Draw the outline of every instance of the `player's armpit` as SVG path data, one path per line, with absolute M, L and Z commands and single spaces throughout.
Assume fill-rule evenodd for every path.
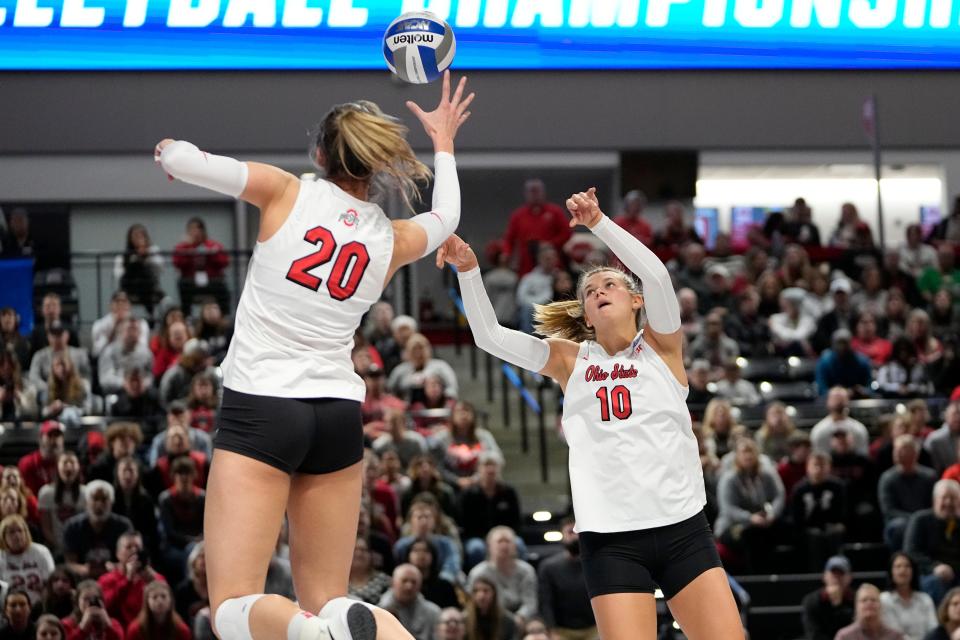
M 291 185 L 299 182 L 295 176 L 283 170 L 271 165 L 254 162 L 246 162 L 248 172 L 246 185 L 240 196 L 241 199 L 254 205 L 263 210 L 268 208 L 274 203 L 282 199 L 284 195 Z
M 546 338 L 545 341 L 550 348 L 550 354 L 546 364 L 540 372 L 542 374 L 556 380 L 564 391 L 575 364 L 580 345 L 574 341 L 558 338 Z

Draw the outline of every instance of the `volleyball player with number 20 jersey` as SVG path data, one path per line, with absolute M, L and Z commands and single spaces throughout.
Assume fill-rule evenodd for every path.
M 656 636 L 655 588 L 659 587 L 686 637 L 692 640 L 743 640 L 741 621 L 705 515 L 705 492 L 697 444 L 685 402 L 688 390 L 682 359 L 679 307 L 667 269 L 648 248 L 602 214 L 593 188 L 567 199 L 573 226 L 580 223 L 590 228 L 641 281 L 642 291 L 629 274 L 603 266 L 584 272 L 577 286 L 577 299 L 537 307 L 535 318 L 544 340 L 500 327 L 482 284 L 475 254 L 458 236 L 452 236 L 437 253 L 438 267 L 445 260 L 457 267 L 466 314 L 478 346 L 504 360 L 554 378 L 565 391 L 562 425 L 570 450 L 569 467 L 575 515 L 587 585 L 602 640 L 653 640 Z
M 335 106 L 324 118 L 316 138 L 315 159 L 327 174 L 323 180 L 302 180 L 275 167 L 204 153 L 188 142 L 165 140 L 157 145 L 155 157 L 171 177 L 247 201 L 260 208 L 260 230 L 236 314 L 235 333 L 223 365 L 224 392 L 206 498 L 204 533 L 212 618 L 220 640 L 408 640 L 412 636 L 386 611 L 345 598 L 361 501 L 363 440 L 360 407 L 366 388 L 350 363 L 353 336 L 363 316 L 398 269 L 435 250 L 456 228 L 460 214 L 460 191 L 452 149 L 457 130 L 470 115 L 463 77 L 452 95 L 447 72 L 438 108 L 428 113 L 412 102 L 407 103 L 434 143 L 436 155 L 432 211 L 393 222 L 369 198 L 370 180 L 379 173 L 395 178 L 408 197 L 416 195 L 416 183 L 427 179 L 431 172 L 417 160 L 405 138 L 406 128 L 366 100 Z M 290 559 L 297 602 L 263 592 L 268 565 L 286 512 L 290 528 Z

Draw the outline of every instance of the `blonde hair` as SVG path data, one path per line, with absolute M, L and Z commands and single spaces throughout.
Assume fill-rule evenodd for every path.
M 5 536 L 8 530 L 15 527 L 21 529 L 24 533 L 27 541 L 26 548 L 33 544 L 33 540 L 26 521 L 23 516 L 16 514 L 12 514 L 5 517 L 0 522 L 0 550 L 6 552 L 10 551 L 5 540 Z
M 584 289 L 588 278 L 598 273 L 609 272 L 615 274 L 632 294 L 641 295 L 642 291 L 637 281 L 630 275 L 615 267 L 599 265 L 590 268 L 581 273 L 576 286 L 577 298 L 574 300 L 557 301 L 542 305 L 534 305 L 534 327 L 537 333 L 546 337 L 560 338 L 578 342 L 597 339 L 595 329 L 587 326 L 583 309 Z M 643 324 L 642 309 L 639 309 L 636 318 L 638 331 Z
M 432 175 L 430 169 L 418 160 L 406 138 L 408 129 L 395 118 L 387 115 L 374 102 L 361 100 L 335 106 L 330 110 L 321 123 L 314 138 L 314 158 L 317 148 L 322 151 L 326 159 L 326 171 L 329 178 L 347 177 L 366 181 L 370 180 L 377 174 L 384 174 L 396 181 L 408 206 L 414 201 L 420 201 L 419 184 L 426 184 Z
M 79 405 L 83 403 L 85 394 L 83 383 L 71 358 L 67 352 L 55 354 L 51 363 L 50 375 L 48 381 L 49 397 L 51 401 L 60 400 L 66 404 Z M 54 372 L 54 365 L 58 360 L 62 362 L 66 370 L 66 379 L 61 381 L 57 377 Z
M 730 427 L 728 436 L 732 442 L 747 432 L 744 426 L 737 423 L 732 412 L 732 405 L 729 400 L 722 398 L 713 398 L 708 403 L 705 409 L 702 424 L 702 428 L 704 435 L 708 438 L 714 438 L 717 432 L 713 427 L 718 412 L 721 408 L 725 408 L 729 419 Z
M 767 406 L 763 423 L 756 433 L 756 437 L 758 441 L 765 440 L 771 436 L 771 428 L 765 416 L 771 409 L 776 407 L 785 410 L 786 406 L 783 402 L 775 401 Z M 791 417 L 784 410 L 784 427 L 783 436 L 790 436 L 796 429 L 795 425 Z

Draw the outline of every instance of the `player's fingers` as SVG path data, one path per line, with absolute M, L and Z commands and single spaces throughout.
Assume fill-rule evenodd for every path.
M 442 88 L 441 102 L 449 102 L 450 98 L 450 74 L 449 70 L 446 70 L 443 75 Z
M 453 97 L 451 101 L 454 105 L 458 104 L 462 98 L 463 92 L 464 91 L 467 78 L 464 75 L 459 82 L 455 91 Z
M 419 105 L 412 101 L 407 101 L 406 105 L 411 112 L 419 119 L 423 121 L 426 115 L 426 113 Z
M 461 125 L 470 117 L 471 113 L 470 111 L 467 111 L 459 117 L 457 124 L 458 128 Z
M 475 97 L 475 93 L 471 92 L 463 101 L 458 103 L 457 108 L 457 113 L 460 114 L 464 113 L 467 109 L 467 107 L 471 104 Z

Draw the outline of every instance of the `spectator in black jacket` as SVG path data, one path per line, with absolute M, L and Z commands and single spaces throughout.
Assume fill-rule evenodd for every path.
M 518 494 L 513 487 L 504 483 L 500 476 L 502 462 L 498 454 L 488 451 L 480 454 L 477 483 L 463 491 L 460 498 L 460 509 L 466 558 L 465 569 L 468 570 L 486 558 L 485 536 L 492 528 L 499 525 L 507 526 L 516 531 L 520 528 L 520 506 Z
M 159 535 L 158 522 L 156 514 L 156 505 L 141 484 L 141 470 L 139 462 L 133 456 L 126 456 L 120 458 L 116 463 L 115 475 L 116 479 L 114 483 L 116 495 L 113 507 L 113 512 L 118 515 L 124 516 L 130 520 L 135 530 L 141 533 L 144 544 L 154 557 L 158 557 L 159 547 Z
M 124 457 L 135 455 L 138 447 L 143 442 L 143 434 L 139 425 L 134 422 L 115 422 L 108 427 L 104 435 L 107 445 L 105 449 L 88 469 L 85 475 L 87 480 L 100 479 L 113 483 L 116 479 L 115 474 L 117 462 Z
M 45 295 L 42 301 L 41 312 L 41 317 L 36 319 L 30 339 L 30 352 L 31 356 L 42 349 L 48 346 L 47 329 L 56 322 L 67 324 L 62 317 L 62 310 L 61 299 L 58 294 L 51 292 Z M 68 346 L 80 347 L 77 332 L 71 331 L 68 338 Z
M 904 549 L 916 562 L 921 574 L 921 587 L 938 604 L 949 589 L 960 584 L 960 524 L 957 519 L 960 514 L 960 484 L 953 480 L 946 479 L 937 482 L 933 491 L 933 508 L 916 512 L 911 516 L 904 539 Z
M 807 549 L 807 569 L 821 566 L 826 558 L 836 554 L 840 549 L 845 531 L 844 521 L 846 516 L 845 491 L 843 483 L 838 479 L 831 476 L 831 461 L 828 454 L 821 452 L 814 452 L 807 459 L 807 476 L 797 484 L 791 497 L 791 512 L 796 533 Z
M 571 518 L 566 518 L 561 523 L 564 551 L 553 555 L 541 562 L 538 569 L 539 601 L 540 612 L 553 637 L 561 639 L 595 637 L 597 633 L 596 624 L 589 596 L 586 590 L 580 553 L 579 537 L 574 528 L 575 521 Z
M 939 625 L 925 636 L 922 640 L 951 640 L 956 636 L 954 635 L 960 628 L 960 588 L 955 588 L 947 592 L 938 608 L 937 615 Z
M 68 569 L 75 574 L 85 578 L 97 578 L 106 568 L 101 562 L 101 558 L 116 560 L 117 543 L 121 535 L 132 530 L 132 524 L 127 518 L 113 513 L 112 509 L 115 498 L 115 491 L 112 485 L 102 480 L 93 480 L 85 486 L 86 508 L 85 512 L 73 516 L 66 522 L 64 530 L 64 555 Z
M 145 375 L 139 368 L 133 367 L 125 370 L 123 387 L 117 396 L 116 400 L 109 408 L 110 415 L 139 421 L 145 428 L 146 434 L 151 436 L 157 432 L 160 419 L 163 414 L 163 410 L 160 406 L 157 393 L 153 388 L 146 385 Z
M 737 309 L 736 313 L 726 315 L 726 322 L 725 331 L 727 335 L 737 341 L 743 355 L 747 357 L 761 357 L 771 355 L 772 349 L 770 330 L 768 320 L 759 314 L 760 297 L 755 287 L 751 285 L 743 290 L 737 298 Z
M 878 485 L 878 495 L 880 508 L 885 520 L 884 539 L 890 549 L 896 551 L 902 548 L 904 534 L 910 516 L 917 511 L 931 507 L 932 492 L 937 479 L 936 473 L 931 469 L 918 464 L 918 442 L 912 434 L 904 434 L 897 437 L 894 443 L 893 457 L 896 464 L 881 475 Z
M 832 281 L 830 285 L 830 291 L 833 297 L 834 309 L 823 315 L 818 322 L 817 330 L 812 339 L 814 349 L 819 352 L 830 347 L 834 332 L 840 329 L 845 329 L 852 333 L 856 327 L 856 314 L 851 302 L 852 286 L 849 280 L 843 276 Z
M 827 561 L 823 576 L 824 587 L 809 594 L 803 599 L 802 620 L 805 640 L 833 640 L 838 631 L 853 622 L 854 614 L 854 595 L 850 587 L 852 578 L 850 561 L 842 556 L 833 556 Z

